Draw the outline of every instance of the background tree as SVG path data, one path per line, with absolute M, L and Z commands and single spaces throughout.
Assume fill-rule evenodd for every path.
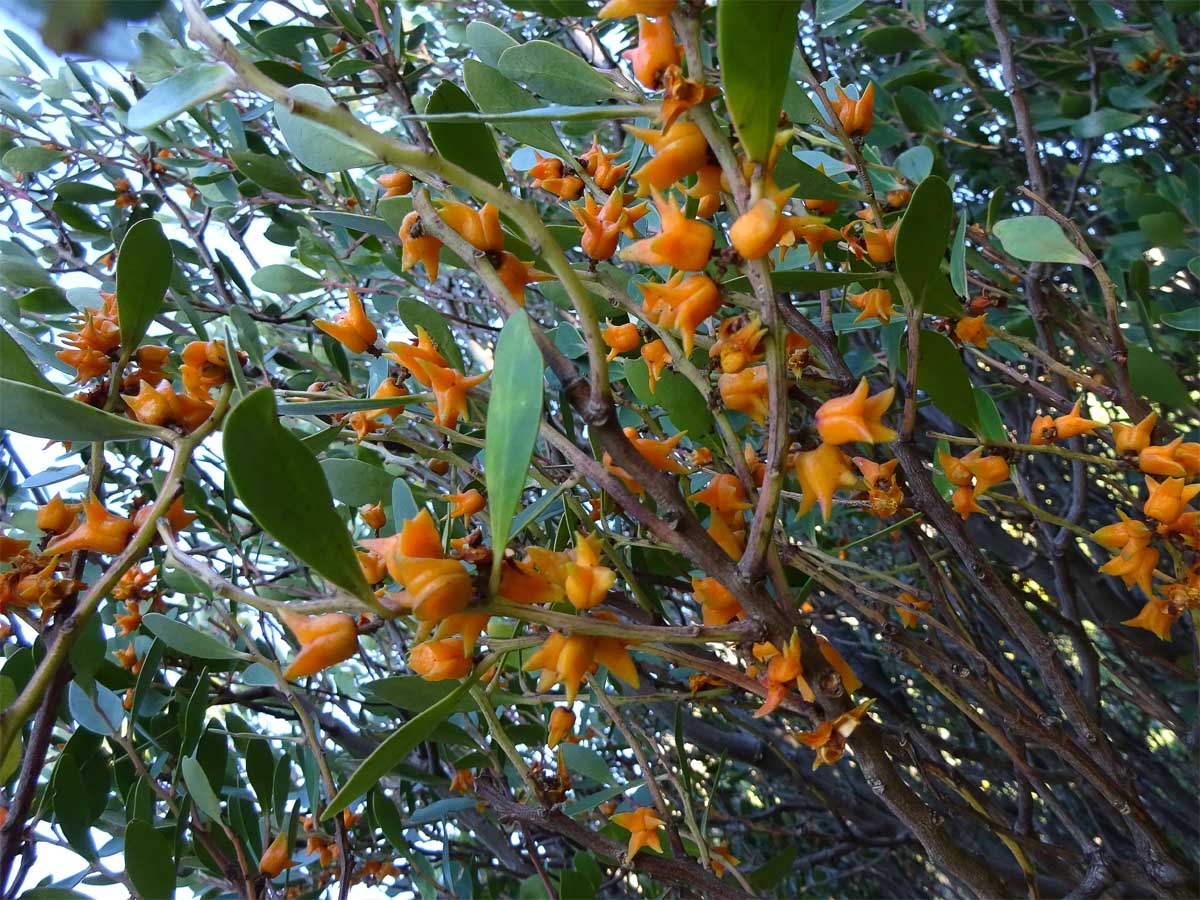
M 0 67 L 3 496 L 0 884 L 6 897 L 74 897 L 113 883 L 138 896 L 348 896 L 372 884 L 389 896 L 1196 896 L 1198 421 L 1197 11 L 1194 3 L 659 0 L 530 0 L 405 6 L 380 0 L 208 4 L 46 4 L 42 51 L 11 30 Z M 37 854 L 71 855 L 46 885 L 27 884 Z

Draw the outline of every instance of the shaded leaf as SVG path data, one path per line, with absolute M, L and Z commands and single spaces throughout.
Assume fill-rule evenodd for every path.
M 905 211 L 896 240 L 895 261 L 897 272 L 904 280 L 914 300 L 919 300 L 929 279 L 937 272 L 950 240 L 950 230 L 953 218 L 953 204 L 950 189 L 945 181 L 937 177 L 928 177 L 918 185 Z
M 188 657 L 217 660 L 226 659 L 246 659 L 246 655 L 235 650 L 223 642 L 187 624 L 160 613 L 147 613 L 143 618 L 142 623 L 146 629 L 159 638 L 168 646 Z
M 175 895 L 176 879 L 174 849 L 169 841 L 149 824 L 138 819 L 128 822 L 125 832 L 125 843 L 127 847 L 138 847 L 138 852 L 125 854 L 126 872 L 142 900 L 171 900 Z
M 319 462 L 333 497 L 348 506 L 357 507 L 368 504 L 385 503 L 389 500 L 395 478 L 381 467 L 358 459 L 332 458 Z
M 234 86 L 237 79 L 232 70 L 222 62 L 190 66 L 154 86 L 149 92 L 131 107 L 127 115 L 127 126 L 136 131 L 145 131 L 153 128 L 208 100 L 221 95 Z
M 535 109 L 543 105 L 530 93 L 488 65 L 470 59 L 463 61 L 463 76 L 468 94 L 482 113 L 503 113 L 518 110 Z M 546 122 L 509 122 L 497 123 L 495 127 L 515 140 L 550 153 L 569 162 L 571 156 L 559 138 L 552 125 Z
M 105 412 L 63 395 L 56 391 L 0 377 L 0 390 L 3 394 L 3 401 L 0 405 L 0 429 L 52 440 L 75 441 L 122 441 L 142 439 L 162 434 L 160 429 Z
M 195 806 L 211 820 L 217 824 L 221 821 L 220 803 L 210 784 L 208 777 L 198 760 L 193 756 L 188 756 L 181 760 L 182 775 L 190 798 Z
M 428 130 L 435 147 L 444 158 L 494 184 L 503 184 L 506 178 L 494 136 L 487 126 L 481 123 L 455 123 L 428 121 Z M 478 112 L 477 108 L 471 100 L 454 82 L 447 80 L 441 83 L 430 98 L 425 111 L 430 114 L 449 112 Z
M 276 294 L 299 294 L 323 288 L 323 282 L 317 278 L 291 266 L 279 264 L 274 264 L 258 269 L 251 277 L 252 283 L 263 291 Z
M 378 161 L 374 154 L 338 130 L 289 110 L 284 106 L 275 104 L 276 122 L 290 151 L 301 164 L 314 171 L 325 173 L 369 165 Z M 297 84 L 289 90 L 295 98 L 322 108 L 333 108 L 334 102 L 327 90 L 317 85 Z
M 562 47 L 543 40 L 535 40 L 503 50 L 497 62 L 498 68 L 505 76 L 522 83 L 539 96 L 556 103 L 581 105 L 613 99 L 631 99 L 612 82 L 593 68 L 581 58 Z
M 143 219 L 133 224 L 126 233 L 121 243 L 117 260 L 117 295 L 122 351 L 127 357 L 137 347 L 154 317 L 162 307 L 174 268 L 172 250 L 160 223 L 154 219 Z

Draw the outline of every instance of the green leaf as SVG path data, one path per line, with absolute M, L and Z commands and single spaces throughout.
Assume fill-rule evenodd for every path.
M 370 754 L 337 792 L 322 813 L 322 820 L 327 820 L 338 813 L 377 784 L 379 780 L 406 757 L 416 745 L 427 739 L 437 727 L 453 712 L 459 701 L 479 678 L 478 673 L 473 673 L 449 694 L 402 725 Z
M 147 630 L 162 640 L 164 644 L 188 657 L 213 660 L 248 659 L 246 655 L 235 650 L 223 642 L 191 626 L 160 613 L 147 613 L 142 621 Z
M 252 283 L 263 291 L 276 294 L 300 294 L 323 288 L 323 282 L 319 279 L 288 265 L 272 264 L 257 270 L 251 277 Z
M 1137 221 L 1141 232 L 1151 244 L 1158 247 L 1179 248 L 1188 247 L 1188 223 L 1175 211 L 1164 211 L 1139 216 Z
M 416 675 L 395 675 L 376 680 L 363 685 L 363 693 L 375 701 L 386 703 L 408 712 L 419 712 L 443 700 L 458 689 L 458 684 L 452 681 L 429 682 Z M 468 697 L 464 697 L 457 708 L 464 710 L 476 708 L 474 701 Z
M 815 20 L 822 25 L 827 25 L 849 14 L 860 6 L 865 0 L 817 0 L 815 8 Z
M 906 126 L 916 132 L 926 132 L 940 135 L 944 129 L 942 116 L 930 98 L 927 92 L 911 85 L 904 85 L 894 96 L 895 103 Z
M 289 197 L 300 197 L 306 195 L 302 184 L 283 159 L 277 156 L 255 153 L 248 151 L 232 151 L 229 156 L 240 172 L 253 182 L 264 188 Z
M 1125 112 L 1110 108 L 1100 108 L 1076 121 L 1072 127 L 1072 133 L 1077 137 L 1083 139 L 1098 138 L 1110 133 L 1126 129 L 1142 119 L 1141 113 Z
M 909 27 L 897 25 L 893 25 L 873 29 L 862 36 L 862 42 L 866 48 L 878 55 L 887 55 L 919 49 L 925 45 L 920 33 Z
M 20 346 L 4 327 L 0 327 L 0 378 L 33 386 L 41 389 L 58 393 L 57 389 L 45 378 L 37 367 L 24 352 Z
M 937 272 L 949 243 L 953 214 L 953 203 L 949 185 L 940 177 L 928 177 L 918 185 L 907 207 L 896 238 L 895 259 L 896 268 L 915 300 L 919 300 L 930 277 Z
M 256 521 L 299 559 L 334 584 L 370 602 L 374 597 L 361 572 L 348 531 L 337 512 L 320 464 L 293 433 L 278 423 L 273 392 L 265 386 L 248 395 L 231 411 L 224 426 L 223 445 L 229 476 L 239 497 Z
M 1008 439 L 1004 424 L 994 400 L 983 388 L 973 388 L 979 420 L 979 429 L 985 439 L 992 441 L 1004 441 Z
M 1170 409 L 1183 409 L 1191 407 L 1192 403 L 1187 387 L 1180 378 L 1172 361 L 1167 357 L 1159 355 L 1146 347 L 1132 344 L 1128 346 L 1128 366 L 1131 382 L 1136 391 Z
M 1069 239 L 1060 226 L 1051 218 L 1044 216 L 1024 216 L 1002 220 L 994 225 L 993 233 L 1000 241 L 1006 253 L 1018 259 L 1034 262 L 1052 262 L 1087 265 L 1087 259 Z
M 412 491 L 404 478 L 395 478 L 392 485 L 391 502 L 391 509 L 394 524 L 413 518 L 418 515 L 419 509 L 413 496 Z
M 399 298 L 397 305 L 397 313 L 401 320 L 415 336 L 418 326 L 423 327 L 434 342 L 438 350 L 451 365 L 461 371 L 465 368 L 461 352 L 454 339 L 453 334 L 446 320 L 439 311 L 415 298 Z
M 917 387 L 926 393 L 937 407 L 955 421 L 976 431 L 979 427 L 979 414 L 975 397 L 966 367 L 962 360 L 961 351 L 945 336 L 938 332 L 922 329 L 920 335 L 917 375 Z M 902 371 L 906 370 L 907 341 L 902 344 Z
M 687 432 L 690 438 L 697 441 L 712 433 L 714 426 L 714 419 L 706 399 L 688 378 L 672 369 L 666 369 L 657 381 L 654 392 L 650 392 L 648 369 L 646 362 L 639 357 L 625 360 L 624 370 L 626 381 L 640 401 L 649 406 L 661 406 L 678 429 Z
M 474 60 L 466 59 L 463 63 L 463 76 L 467 91 L 474 102 L 483 113 L 502 113 L 528 109 L 535 109 L 544 106 L 533 95 L 507 78 L 494 68 Z M 518 142 L 543 150 L 570 161 L 570 154 L 563 145 L 552 125 L 544 122 L 512 123 L 497 123 L 495 127 Z
M 823 272 L 808 270 L 786 270 L 772 273 L 771 278 L 773 290 L 781 292 L 791 292 L 816 293 L 823 290 L 859 283 L 865 284 L 891 277 L 887 272 L 859 272 L 855 273 Z M 748 277 L 737 277 L 721 283 L 720 287 L 723 292 L 745 293 L 752 289 Z
M 438 152 L 449 161 L 456 164 L 494 184 L 503 184 L 506 178 L 494 136 L 487 126 L 481 123 L 451 123 L 429 121 L 428 126 L 430 136 Z M 430 98 L 425 111 L 430 114 L 453 112 L 478 112 L 477 108 L 471 100 L 453 81 L 445 80 L 439 85 Z
M 12 743 L 0 764 L 0 784 L 6 783 L 20 766 L 23 756 L 23 735 L 19 735 Z M 16 699 L 17 693 L 16 686 L 12 679 L 6 676 L 0 675 L 0 706 L 7 708 Z
M 188 794 L 194 805 L 211 820 L 216 823 L 221 823 L 220 801 L 213 790 L 207 776 L 198 760 L 193 755 L 181 759 L 181 770 Z
M 768 894 L 774 893 L 773 889 L 792 871 L 794 863 L 799 852 L 799 846 L 795 844 L 788 844 L 779 852 L 773 855 L 758 868 L 746 873 L 747 882 L 754 890 Z
M 465 33 L 467 43 L 485 64 L 492 67 L 496 67 L 503 52 L 511 47 L 518 45 L 518 41 L 498 28 L 486 22 L 476 20 L 467 25 Z
M 613 785 L 614 777 L 606 760 L 596 751 L 578 744 L 565 743 L 559 746 L 569 770 L 574 774 L 583 775 L 599 784 Z
M 40 172 L 51 167 L 65 158 L 65 154 L 59 151 L 36 146 L 19 146 L 9 150 L 4 154 L 0 164 L 6 169 L 13 172 L 28 174 Z
M 452 797 L 433 802 L 414 810 L 409 818 L 409 825 L 417 825 L 435 822 L 445 819 L 453 819 L 453 814 L 470 809 L 474 809 L 478 801 L 469 797 Z
M 776 177 L 779 183 L 786 187 L 796 186 L 796 196 L 806 199 L 860 200 L 866 196 L 849 183 L 835 181 L 814 167 L 806 163 L 789 153 L 781 153 L 777 162 Z
M 319 220 L 360 233 L 373 235 L 388 240 L 395 240 L 398 232 L 385 219 L 373 216 L 340 212 L 317 211 L 312 213 L 313 217 Z
M 503 75 L 525 85 L 536 94 L 552 102 L 573 105 L 583 105 L 613 99 L 634 100 L 577 55 L 555 44 L 541 40 L 535 40 L 503 50 L 496 64 Z
M 161 310 L 174 269 L 172 248 L 160 224 L 156 219 L 142 219 L 128 229 L 121 243 L 117 260 L 117 301 L 119 312 L 122 352 L 128 356 L 137 347 L 154 317 Z
M 97 854 L 88 829 L 91 823 L 85 804 L 79 801 L 86 793 L 79 765 L 74 757 L 65 753 L 60 755 L 54 768 L 52 781 L 54 814 L 58 824 L 71 847 L 88 859 L 94 859 Z
M 934 155 L 931 149 L 923 145 L 917 145 L 906 150 L 896 158 L 895 167 L 912 185 L 918 185 L 930 174 L 934 160 Z
M 1200 331 L 1200 305 L 1192 308 L 1163 314 L 1159 319 L 1162 323 L 1176 329 L 1188 331 Z
M 156 85 L 130 108 L 127 117 L 128 127 L 136 131 L 146 131 L 154 128 L 190 109 L 224 93 L 236 84 L 237 78 L 233 71 L 222 62 L 189 66 Z
M 368 166 L 378 161 L 374 154 L 338 130 L 289 110 L 284 105 L 276 104 L 274 110 L 276 121 L 285 142 L 297 161 L 313 171 L 325 173 L 341 171 L 350 168 Z M 297 99 L 324 109 L 333 109 L 335 104 L 329 92 L 319 85 L 297 84 L 288 92 Z
M 493 549 L 501 553 L 509 539 L 512 520 L 528 477 L 528 468 L 537 438 L 543 404 L 544 382 L 540 351 L 533 337 L 528 316 L 523 310 L 519 310 L 507 319 L 496 345 L 487 416 L 487 433 L 493 436 L 486 451 L 485 474 Z
M 388 502 L 395 478 L 379 466 L 361 460 L 344 458 L 323 459 L 320 465 L 334 498 L 349 506 L 358 507 L 363 505 Z
M 63 395 L 54 390 L 0 377 L 0 391 L 3 395 L 3 401 L 0 405 L 0 429 L 52 440 L 88 442 L 95 441 L 128 441 L 163 436 L 163 430 L 105 412 Z
M 135 819 L 129 822 L 125 830 L 125 846 L 137 848 L 137 852 L 128 853 L 125 857 L 126 871 L 136 890 L 143 900 L 172 900 L 175 894 L 176 872 L 173 845 L 149 824 L 139 819 Z
M 718 54 L 727 107 L 738 137 L 749 156 L 755 160 L 765 162 L 773 146 L 797 35 L 800 6 L 799 0 L 777 0 L 771 3 L 762 3 L 757 0 L 721 0 L 717 8 Z
M 964 299 L 969 296 L 965 258 L 965 236 L 967 225 L 967 211 L 964 207 L 960 212 L 958 226 L 951 246 L 950 265 L 950 279 L 955 292 Z

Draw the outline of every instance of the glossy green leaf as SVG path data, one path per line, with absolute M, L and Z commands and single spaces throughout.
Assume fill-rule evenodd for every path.
M 505 32 L 490 23 L 476 20 L 467 25 L 465 34 L 468 45 L 473 49 L 483 63 L 492 67 L 496 67 L 503 52 L 511 47 L 519 45 L 517 41 Z
M 971 429 L 979 429 L 979 413 L 974 392 L 960 351 L 944 334 L 922 328 L 920 336 L 917 377 L 918 388 L 929 396 L 937 407 L 955 421 Z M 906 371 L 906 363 L 902 362 L 902 371 Z M 902 351 L 902 360 L 908 355 Z M 906 341 L 901 348 L 906 351 Z
M 632 358 L 625 361 L 624 368 L 626 381 L 640 402 L 652 407 L 659 406 L 665 410 L 671 421 L 680 431 L 687 431 L 691 440 L 700 440 L 712 432 L 714 427 L 714 419 L 706 399 L 695 386 L 683 375 L 671 369 L 664 370 L 656 383 L 654 392 L 650 391 L 648 367 L 642 358 Z
M 778 183 L 784 187 L 796 186 L 795 196 L 806 199 L 861 200 L 866 196 L 849 182 L 838 182 L 789 153 L 780 153 L 775 172 Z
M 251 277 L 252 283 L 263 291 L 276 294 L 299 294 L 317 290 L 323 287 L 323 282 L 317 278 L 291 266 L 279 264 L 272 264 L 255 271 Z
M 1008 437 L 1000 413 L 992 396 L 984 388 L 973 388 L 979 420 L 979 430 L 985 439 L 993 441 L 1006 441 Z
M 967 212 L 965 208 L 960 211 L 958 226 L 951 246 L 950 263 L 950 280 L 955 292 L 964 299 L 969 296 L 965 256 L 965 236 L 967 225 Z
M 336 500 L 353 507 L 388 502 L 395 478 L 381 467 L 358 459 L 332 458 L 322 460 L 320 465 L 333 496 Z
M 933 103 L 927 92 L 911 85 L 904 85 L 894 96 L 895 103 L 906 126 L 916 132 L 924 132 L 932 134 L 941 134 L 944 128 L 941 114 Z
M 1183 409 L 1192 406 L 1188 388 L 1180 378 L 1175 367 L 1169 358 L 1158 354 L 1144 346 L 1130 344 L 1128 348 L 1128 369 L 1133 388 L 1139 393 L 1169 409 Z
M 1162 323 L 1176 329 L 1187 331 L 1200 331 L 1200 305 L 1192 308 L 1163 314 L 1159 319 Z
M 543 369 L 540 351 L 533 337 L 528 316 L 523 310 L 519 310 L 507 320 L 497 342 L 487 414 L 487 433 L 493 437 L 487 448 L 485 473 L 493 548 L 500 553 L 508 541 L 512 520 L 528 477 L 528 470 L 540 425 L 544 391 Z
M 4 395 L 0 406 L 0 429 L 52 440 L 75 441 L 126 441 L 163 436 L 162 430 L 123 417 L 107 413 L 61 394 L 56 391 L 0 377 L 0 391 Z
M 146 131 L 162 124 L 188 110 L 223 94 L 236 84 L 236 77 L 232 70 L 222 62 L 190 66 L 156 85 L 130 108 L 127 117 L 128 126 L 135 131 Z
M 327 820 L 341 811 L 376 785 L 386 774 L 406 757 L 417 744 L 427 739 L 440 724 L 453 712 L 459 701 L 479 678 L 476 672 L 467 677 L 452 692 L 399 727 L 370 754 L 340 788 L 322 813 L 322 820 Z
M 923 181 L 914 192 L 903 217 L 896 240 L 895 253 L 895 266 L 914 299 L 920 298 L 928 281 L 939 268 L 950 240 L 950 231 L 953 219 L 953 203 L 949 185 L 940 178 L 931 176 Z
M 432 140 L 439 153 L 447 160 L 454 163 L 494 184 L 503 184 L 506 178 L 494 136 L 487 126 L 481 123 L 451 123 L 430 121 L 427 126 Z M 477 108 L 470 98 L 452 81 L 446 80 L 441 83 L 430 98 L 425 111 L 431 114 L 450 112 L 478 112 Z
M 0 378 L 26 384 L 57 393 L 57 389 L 47 380 L 5 328 L 0 327 Z
M 147 613 L 142 621 L 145 628 L 163 641 L 163 643 L 187 657 L 216 660 L 227 659 L 247 659 L 246 655 L 235 650 L 223 642 L 187 624 L 159 613 Z
M 468 59 L 463 62 L 463 76 L 467 91 L 477 107 L 484 113 L 504 113 L 518 110 L 535 109 L 544 105 L 537 98 L 490 66 Z M 496 124 L 496 128 L 518 142 L 537 148 L 569 161 L 570 155 L 552 126 L 547 122 L 510 122 Z
M 776 0 L 768 4 L 755 0 L 721 0 L 717 8 L 718 53 L 726 104 L 738 137 L 751 158 L 765 162 L 773 146 L 797 35 L 800 3 L 795 0 Z
M 259 524 L 304 563 L 332 583 L 364 599 L 374 599 L 358 563 L 348 531 L 333 506 L 333 500 L 320 465 L 294 434 L 278 423 L 272 390 L 262 387 L 245 397 L 230 413 L 224 426 L 223 447 L 229 475 L 239 498 Z
M 140 342 L 153 318 L 161 309 L 174 269 L 173 252 L 160 223 L 154 219 L 142 219 L 130 227 L 121 243 L 117 260 L 117 301 L 119 313 L 122 350 L 128 355 Z
M 290 197 L 304 196 L 305 192 L 299 179 L 282 158 L 248 151 L 232 151 L 229 156 L 240 172 L 253 182 L 266 189 Z
M 865 0 L 817 0 L 815 7 L 815 19 L 819 24 L 828 25 L 852 12 L 862 4 Z
M 46 170 L 64 159 L 66 155 L 60 151 L 36 146 L 17 146 L 4 153 L 0 164 L 7 170 L 18 173 L 31 174 Z
M 631 100 L 622 90 L 577 55 L 556 44 L 541 40 L 535 40 L 509 48 L 501 53 L 497 65 L 502 74 L 511 79 L 522 83 L 540 97 L 555 103 L 579 105 L 605 101 L 613 98 Z
M 1059 225 L 1051 218 L 1044 216 L 1023 216 L 999 221 L 994 225 L 993 232 L 1009 255 L 1022 260 L 1034 262 L 1052 262 L 1087 265 L 1087 259 L 1070 240 Z
M 136 847 L 138 851 L 125 854 L 126 872 L 142 900 L 173 900 L 176 886 L 176 868 L 174 850 L 171 842 L 147 823 L 139 819 L 128 822 L 125 832 L 125 845 L 131 848 Z
M 301 164 L 314 171 L 326 173 L 370 165 L 378 161 L 374 154 L 340 131 L 276 104 L 275 109 L 276 122 L 290 151 Z M 289 92 L 297 99 L 324 109 L 333 108 L 334 102 L 327 90 L 317 85 L 297 84 Z
M 597 751 L 579 744 L 563 743 L 560 748 L 568 768 L 573 775 L 582 775 L 599 784 L 612 785 L 614 781 L 614 776 L 605 759 Z

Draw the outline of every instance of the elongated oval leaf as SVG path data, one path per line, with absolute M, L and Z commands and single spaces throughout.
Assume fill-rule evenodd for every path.
M 487 413 L 487 433 L 493 437 L 487 448 L 485 472 L 493 547 L 496 552 L 501 552 L 509 539 L 511 523 L 527 478 L 529 464 L 536 441 L 541 416 L 544 388 L 541 355 L 531 331 L 527 314 L 521 309 L 507 320 L 497 343 L 492 381 L 492 390 Z
M 220 802 L 214 791 L 202 766 L 194 756 L 187 756 L 181 762 L 181 769 L 184 781 L 193 804 L 211 820 L 219 823 L 221 819 Z
M 137 131 L 147 131 L 206 101 L 222 94 L 233 87 L 236 82 L 236 77 L 231 69 L 222 62 L 189 67 L 157 84 L 129 109 L 127 121 L 130 128 Z
M 919 389 L 929 395 L 935 405 L 958 423 L 975 430 L 980 427 L 979 410 L 966 367 L 962 359 L 961 351 L 944 335 L 938 332 L 921 329 L 918 355 L 917 384 Z M 906 341 L 902 341 L 901 370 L 906 370 L 907 346 Z
M 142 624 L 169 647 L 187 656 L 213 660 L 230 659 L 243 659 L 247 657 L 226 644 L 186 624 L 159 613 L 148 613 L 143 617 Z
M 965 208 L 960 211 L 959 222 L 951 248 L 950 263 L 950 279 L 955 292 L 964 299 L 968 297 L 967 274 L 965 260 L 965 235 L 967 224 L 967 212 Z
M 340 131 L 276 104 L 275 118 L 289 150 L 301 164 L 314 171 L 325 173 L 369 165 L 377 161 L 375 155 Z M 322 108 L 333 108 L 334 102 L 328 91 L 318 85 L 298 84 L 289 90 L 295 98 Z
M 57 391 L 25 353 L 17 342 L 4 328 L 0 327 L 0 378 L 23 383 L 57 393 Z
M 278 294 L 298 294 L 313 291 L 322 287 L 323 283 L 320 279 L 293 267 L 281 264 L 272 264 L 257 270 L 251 277 L 252 283 L 263 291 Z
M 727 106 L 737 134 L 748 153 L 754 160 L 765 161 L 773 145 L 797 34 L 800 3 L 795 0 L 778 0 L 765 4 L 757 0 L 721 0 L 718 6 L 718 53 Z
M 473 673 L 448 695 L 402 725 L 370 754 L 337 792 L 322 813 L 322 819 L 327 820 L 343 810 L 352 802 L 375 786 L 383 776 L 403 760 L 416 745 L 427 738 L 455 709 L 459 701 L 479 678 L 478 673 Z
M 895 255 L 896 269 L 907 285 L 914 299 L 919 300 L 929 279 L 938 269 L 950 240 L 950 231 L 953 218 L 953 202 L 949 186 L 943 179 L 932 176 L 923 180 L 914 193 L 904 214 L 896 240 Z
M 54 390 L 0 377 L 0 393 L 3 397 L 0 407 L 0 430 L 9 430 L 26 435 L 54 440 L 90 442 L 95 441 L 124 441 L 163 436 L 164 432 L 151 426 L 105 412 L 63 395 Z
M 126 871 L 133 885 L 143 900 L 170 900 L 175 896 L 176 874 L 174 850 L 170 842 L 149 824 L 141 820 L 135 819 L 128 823 L 125 832 L 125 843 L 127 847 L 137 847 L 137 852 L 125 854 Z
M 336 585 L 364 599 L 372 596 L 358 563 L 349 534 L 333 506 L 333 500 L 319 463 L 295 435 L 278 423 L 273 394 L 269 388 L 260 388 L 249 395 L 231 411 L 224 426 L 223 445 L 229 475 L 239 497 L 258 523 L 304 563 Z
M 996 222 L 993 232 L 1009 255 L 1022 260 L 1034 262 L 1052 262 L 1087 265 L 1087 259 L 1068 238 L 1061 227 L 1048 216 L 1023 216 Z
M 490 66 L 468 58 L 463 64 L 464 83 L 471 98 L 482 113 L 501 113 L 539 108 L 543 105 L 530 93 Z M 565 159 L 569 159 L 569 155 L 551 124 L 547 122 L 511 122 L 496 124 L 497 128 L 517 141 L 548 152 Z
M 428 125 L 430 136 L 437 150 L 449 161 L 497 185 L 505 182 L 505 175 L 494 136 L 487 126 L 481 123 L 452 123 L 431 121 Z M 443 81 L 433 93 L 426 108 L 426 113 L 478 112 L 477 108 L 468 96 L 452 81 Z
M 122 350 L 127 354 L 131 353 L 143 337 L 149 325 L 162 306 L 173 273 L 173 252 L 160 223 L 153 219 L 143 219 L 131 226 L 122 240 L 117 259 L 117 299 L 119 314 Z
M 396 479 L 381 467 L 357 459 L 334 458 L 321 461 L 320 465 L 334 498 L 350 506 L 358 507 L 367 504 L 386 503 L 391 496 L 392 484 Z
M 541 40 L 535 40 L 506 49 L 499 57 L 498 68 L 506 76 L 525 85 L 537 95 L 556 103 L 581 105 L 616 98 L 632 100 L 611 81 L 591 67 L 583 59 L 560 46 Z

